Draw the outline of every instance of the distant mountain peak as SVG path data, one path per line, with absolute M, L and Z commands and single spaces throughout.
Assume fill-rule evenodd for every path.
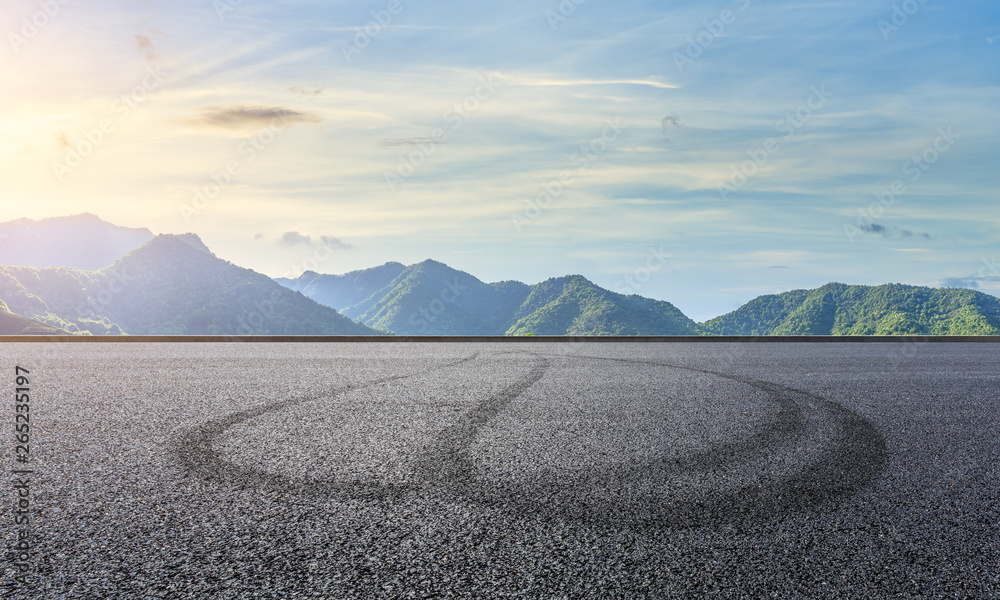
M 88 270 L 96 270 L 111 264 L 132 250 L 152 239 L 153 235 L 148 229 L 117 226 L 104 220 L 92 213 L 86 212 L 69 216 L 44 218 L 39 220 L 24 218 L 0 224 L 0 237 L 5 243 L 0 246 L 0 264 L 36 267 L 67 267 Z
M 190 233 L 178 234 L 174 236 L 186 243 L 190 246 L 202 251 L 210 255 L 215 256 L 197 234 Z
M 561 286 L 569 284 L 585 285 L 596 286 L 596 285 L 584 276 L 579 274 L 572 274 L 558 277 L 554 277 L 542 282 L 538 285 L 550 285 Z
M 196 234 L 189 233 L 183 234 L 159 234 L 138 248 L 132 251 L 115 263 L 115 265 L 136 260 L 146 256 L 167 257 L 179 259 L 196 256 L 192 251 L 196 251 L 209 257 L 216 257 Z
M 98 221 L 110 224 L 106 221 L 102 219 L 97 215 L 93 213 L 88 212 L 83 212 L 65 217 L 70 220 L 87 221 Z
M 373 330 L 280 285 L 266 276 L 215 257 L 196 234 L 159 234 L 111 264 L 95 271 L 67 268 L 0 267 L 0 295 L 17 314 L 62 327 L 74 327 L 99 335 L 118 335 L 122 333 L 158 335 L 234 335 L 372 334 Z M 12 317 L 5 320 L 12 328 L 21 322 Z
M 552 278 L 532 286 L 516 281 L 506 281 L 487 284 L 470 274 L 433 259 L 427 259 L 406 267 L 396 262 L 342 275 L 303 275 L 296 279 L 283 279 L 279 282 L 370 326 L 404 335 L 520 335 L 526 333 L 566 335 L 694 334 L 697 325 L 669 303 L 636 296 L 627 297 L 601 288 L 580 274 Z
M 444 263 L 429 258 L 410 266 L 413 268 L 424 268 L 443 269 L 454 270 L 453 268 Z

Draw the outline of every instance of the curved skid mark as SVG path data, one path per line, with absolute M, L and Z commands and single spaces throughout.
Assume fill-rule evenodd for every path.
M 692 454 L 680 460 L 670 459 L 592 469 L 587 476 L 568 481 L 541 476 L 527 484 L 516 482 L 474 482 L 475 469 L 467 455 L 467 446 L 450 453 L 453 462 L 451 487 L 455 493 L 469 500 L 521 514 L 528 512 L 555 518 L 582 520 L 594 525 L 611 524 L 641 527 L 691 528 L 729 523 L 757 521 L 828 503 L 850 495 L 876 478 L 884 466 L 886 449 L 884 437 L 871 423 L 837 403 L 779 384 L 707 370 L 650 361 L 576 355 L 572 357 L 668 367 L 717 376 L 749 385 L 767 393 L 781 406 L 778 418 L 760 433 L 735 443 L 718 446 L 711 451 Z M 799 473 L 741 488 L 706 500 L 668 500 L 645 497 L 636 502 L 595 498 L 593 490 L 627 487 L 631 483 L 648 479 L 651 473 L 662 475 L 709 470 L 734 462 L 747 455 L 785 444 L 802 435 L 806 422 L 801 404 L 804 400 L 834 421 L 836 432 L 830 447 Z
M 413 486 L 409 485 L 359 481 L 341 481 L 324 479 L 295 478 L 256 469 L 245 468 L 223 459 L 213 447 L 215 440 L 229 428 L 267 414 L 308 402 L 332 398 L 351 391 L 374 387 L 391 382 L 410 378 L 463 364 L 476 359 L 481 354 L 477 352 L 468 357 L 419 372 L 382 378 L 333 390 L 329 394 L 289 399 L 236 412 L 221 418 L 208 421 L 182 435 L 176 445 L 177 455 L 186 471 L 196 473 L 206 480 L 220 482 L 239 487 L 275 487 L 279 489 L 316 493 L 345 494 L 352 497 L 375 499 L 396 496 Z
M 425 453 L 418 463 L 418 471 L 428 483 L 453 487 L 471 467 L 464 455 L 482 427 L 486 424 L 542 377 L 549 367 L 549 360 L 539 357 L 528 374 L 495 395 L 480 403 L 467 413 L 458 421 L 441 432 L 431 450 Z
M 527 484 L 514 481 L 499 483 L 478 481 L 469 450 L 480 429 L 545 375 L 551 361 L 538 353 L 531 353 L 537 359 L 528 374 L 475 406 L 457 422 L 442 431 L 429 449 L 416 460 L 417 481 L 403 484 L 291 477 L 237 466 L 222 459 L 212 448 L 213 441 L 229 427 L 286 407 L 424 374 L 432 371 L 389 377 L 341 389 L 324 396 L 294 399 L 246 410 L 204 424 L 182 437 L 179 452 L 183 465 L 207 478 L 242 486 L 267 486 L 286 491 L 374 500 L 397 500 L 415 491 L 436 493 L 505 510 L 517 515 L 528 513 L 556 518 L 582 520 L 594 525 L 687 528 L 766 519 L 844 498 L 875 479 L 884 465 L 886 450 L 884 436 L 869 422 L 841 405 L 796 389 L 757 379 L 654 361 L 574 355 L 570 358 L 609 361 L 673 368 L 715 376 L 751 386 L 768 394 L 779 406 L 779 414 L 766 428 L 750 437 L 681 458 L 595 468 L 588 475 L 569 481 L 540 477 Z M 651 472 L 660 476 L 703 471 L 726 466 L 750 455 L 801 440 L 808 422 L 802 404 L 832 419 L 836 432 L 830 447 L 799 473 L 745 487 L 705 500 L 668 500 L 636 496 L 628 501 L 594 497 L 594 489 L 616 488 L 649 479 Z M 476 359 L 479 354 L 432 369 L 444 369 Z

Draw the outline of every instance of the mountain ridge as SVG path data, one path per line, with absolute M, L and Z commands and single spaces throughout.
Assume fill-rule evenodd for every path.
M 489 283 L 430 258 L 408 266 L 396 261 L 339 275 L 308 271 L 295 278 L 272 278 L 218 258 L 195 233 L 154 235 L 147 229 L 117 227 L 90 213 L 39 220 L 23 219 L 1 223 L 0 257 L 21 257 L 33 247 L 40 255 L 21 262 L 104 263 L 90 270 L 69 264 L 43 266 L 0 264 L 0 296 L 9 328 L 28 327 L 48 327 L 72 333 L 172 335 L 368 335 L 385 331 L 403 335 L 956 335 L 1000 335 L 1000 299 L 975 290 L 891 284 L 868 286 L 832 282 L 814 289 L 802 289 L 756 297 L 734 311 L 697 324 L 669 302 L 605 290 L 580 274 L 551 278 L 532 285 L 512 280 Z M 82 233 L 59 235 L 66 227 L 81 227 Z M 11 239 L 26 241 L 15 252 Z M 123 247 L 142 242 L 117 256 Z
M 372 326 L 406 335 L 832 335 L 1000 335 L 1000 299 L 975 290 L 891 284 L 864 286 L 832 282 L 815 289 L 803 289 L 757 297 L 734 311 L 697 324 L 669 302 L 613 292 L 597 286 L 579 274 L 552 278 L 531 286 L 515 281 L 484 283 L 471 275 L 429 259 L 399 270 L 400 263 L 387 263 L 375 269 L 393 265 L 400 275 L 361 302 L 344 308 L 343 313 Z M 490 327 L 466 325 L 474 311 L 468 305 L 470 287 L 481 297 L 488 288 L 513 292 L 500 307 L 494 299 Z M 308 280 L 335 288 L 337 275 L 308 273 Z M 437 270 L 453 278 L 450 288 L 442 274 L 422 279 L 421 273 Z M 351 271 L 352 278 L 364 278 L 366 270 Z
M 404 335 L 631 335 L 696 334 L 696 324 L 668 302 L 619 294 L 599 287 L 580 275 L 553 278 L 532 286 L 516 281 L 485 283 L 468 273 L 454 269 L 439 261 L 428 259 L 398 270 L 399 263 L 388 263 L 371 269 L 384 269 L 392 264 L 398 275 L 362 301 L 343 308 L 344 314 L 370 326 Z M 355 279 L 364 278 L 364 271 L 353 271 L 346 276 L 303 274 L 303 283 L 294 288 L 317 294 L 315 298 L 337 297 L 334 288 L 349 274 Z M 652 325 L 639 323 L 644 319 Z
M 89 270 L 96 270 L 110 264 L 151 239 L 153 235 L 149 229 L 124 227 L 112 224 L 91 213 L 82 213 L 65 217 L 53 217 L 37 220 L 24 218 L 0 223 L 0 264 L 41 268 L 50 267 L 68 267 Z
M 106 267 L 93 271 L 61 267 L 0 267 L 0 296 L 19 313 L 72 332 L 84 330 L 96 335 L 140 334 L 145 335 L 305 335 L 370 335 L 377 332 L 280 285 L 264 275 L 217 258 L 194 234 L 170 235 L 158 235 Z
M 703 333 L 719 335 L 1000 335 L 1000 299 L 982 292 L 960 288 L 934 288 L 901 284 L 884 284 L 875 286 L 853 285 L 834 282 L 811 290 L 806 289 L 761 296 L 750 301 L 738 309 L 700 324 Z

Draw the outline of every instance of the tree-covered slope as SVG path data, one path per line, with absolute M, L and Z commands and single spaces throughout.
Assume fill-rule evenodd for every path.
M 697 333 L 697 325 L 670 303 L 632 295 L 626 296 L 599 287 L 580 275 L 545 280 L 531 288 L 531 293 L 515 314 L 515 321 L 505 333 L 509 335 L 533 334 L 538 335 L 693 335 Z
M 832 283 L 813 290 L 797 290 L 781 294 L 763 296 L 751 301 L 739 309 L 701 324 L 701 329 L 706 333 L 718 335 L 1000 335 L 1000 299 L 974 290 L 924 287 L 895 284 L 875 286 L 854 286 Z
M 19 316 L 10 312 L 3 300 L 0 300 L 0 335 L 70 335 L 67 331 L 36 321 Z
M 119 335 L 123 333 L 120 327 L 99 310 L 100 301 L 107 298 L 100 294 L 105 285 L 104 278 L 98 273 L 63 267 L 36 268 L 0 265 L 0 298 L 4 298 L 11 311 L 18 314 L 73 333 L 86 332 L 95 335 Z
M 375 292 L 384 288 L 393 280 L 400 275 L 406 267 L 399 262 L 390 262 L 377 267 L 349 272 L 341 275 L 321 274 L 308 270 L 296 278 L 276 278 L 275 281 L 324 305 L 340 310 L 362 302 L 370 297 Z
M 558 335 L 649 335 L 696 334 L 696 325 L 670 303 L 634 296 L 623 296 L 598 287 L 581 276 L 554 279 L 532 286 L 516 281 L 505 281 L 487 284 L 468 274 L 431 259 L 401 269 L 395 277 L 361 301 L 343 308 L 344 314 L 369 326 L 403 335 L 522 335 L 527 333 Z M 362 271 L 339 276 L 307 275 L 294 281 L 307 289 L 313 282 L 322 281 L 324 298 L 345 298 L 355 294 L 357 280 L 372 280 L 373 276 Z M 398 265 L 391 263 L 378 268 L 384 277 L 386 267 Z M 315 297 L 320 297 L 317 284 Z
M 303 335 L 372 334 L 371 330 L 296 292 L 289 290 L 263 275 L 221 260 L 209 253 L 196 235 L 160 235 L 111 265 L 97 271 L 57 268 L 0 267 L 0 297 L 6 298 L 14 311 L 71 330 L 86 329 L 96 334 L 201 335 L 238 335 L 242 334 Z
M 344 313 L 370 326 L 403 335 L 501 335 L 511 321 L 515 311 L 528 293 L 528 286 L 517 282 L 505 282 L 486 284 L 469 274 L 432 260 L 427 260 L 405 268 L 383 288 L 376 291 L 363 301 L 344 309 Z

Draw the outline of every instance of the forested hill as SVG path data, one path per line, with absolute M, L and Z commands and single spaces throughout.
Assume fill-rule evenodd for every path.
M 339 276 L 307 273 L 299 278 L 277 280 L 320 301 L 333 303 L 346 315 L 370 326 L 403 335 L 690 335 L 697 334 L 696 324 L 669 303 L 636 296 L 626 296 L 603 289 L 579 275 L 554 278 L 532 286 L 516 281 L 485 283 L 469 274 L 432 259 L 405 267 L 396 262 Z
M 273 335 L 367 335 L 375 332 L 296 292 L 289 290 L 262 274 L 231 264 L 212 255 L 196 235 L 159 235 L 112 264 L 96 271 L 58 267 L 39 269 L 28 267 L 0 266 L 0 297 L 18 314 L 72 331 L 88 331 L 93 334 L 214 335 L 264 334 Z
M 612 292 L 579 275 L 556 277 L 531 285 L 516 281 L 483 282 L 471 274 L 430 259 L 407 266 L 397 261 L 340 275 L 307 272 L 296 278 L 273 279 L 216 257 L 195 233 L 154 236 L 148 229 L 120 227 L 87 213 L 36 221 L 25 219 L 0 223 L 0 299 L 9 310 L 0 310 L 0 330 L 61 333 L 179 335 L 366 335 L 389 332 L 401 335 L 906 335 L 1000 335 L 1000 299 L 975 290 L 894 285 L 863 286 L 832 283 L 823 286 L 758 297 L 732 312 L 697 325 L 668 301 Z
M 719 335 L 1000 335 L 1000 299 L 972 289 L 934 288 L 895 284 L 872 286 L 855 286 L 838 283 L 831 283 L 812 290 L 796 290 L 785 293 L 758 297 L 735 311 L 700 324 L 704 333 Z
M 528 293 L 528 286 L 516 282 L 486 283 L 469 274 L 433 260 L 426 260 L 404 268 L 392 280 L 362 301 L 343 309 L 344 314 L 370 326 L 399 334 L 418 335 L 502 335 L 511 322 L 515 311 Z
M 69 335 L 69 333 L 58 328 L 13 314 L 9 310 L 4 302 L 0 299 L 0 335 Z
M 507 332 L 510 336 L 531 333 L 541 335 L 696 335 L 698 325 L 670 303 L 634 295 L 625 296 L 599 287 L 579 274 L 546 280 L 533 286 L 530 293 L 515 314 L 515 320 Z

